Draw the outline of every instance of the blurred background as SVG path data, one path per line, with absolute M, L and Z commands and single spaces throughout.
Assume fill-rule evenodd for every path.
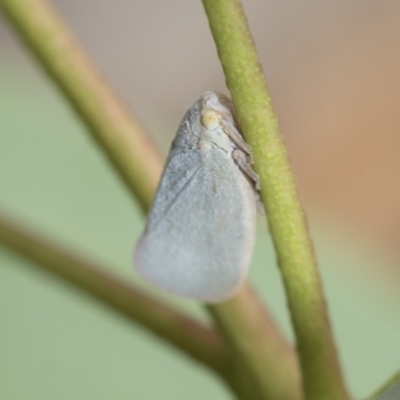
M 399 313 L 400 287 L 400 51 L 400 2 L 395 0 L 279 1 L 243 0 L 307 212 L 321 268 L 340 353 L 351 390 L 359 398 L 367 396 L 400 367 Z M 14 36 L 2 15 L 0 19 L 0 210 L 73 249 L 92 256 L 120 276 L 206 320 L 207 316 L 199 305 L 160 294 L 144 284 L 131 268 L 131 253 L 145 222 L 137 207 L 69 106 Z M 62 283 L 29 267 L 29 263 L 0 247 L 0 398 L 9 399 L 173 399 L 231 399 L 230 394 L 214 376 L 143 331 Z M 185 109 L 207 89 L 228 93 L 200 1 L 57 0 L 52 2 L 129 107 L 145 125 L 165 155 Z M 293 338 L 279 275 L 264 218 L 260 217 L 258 240 L 250 276 L 289 338 Z

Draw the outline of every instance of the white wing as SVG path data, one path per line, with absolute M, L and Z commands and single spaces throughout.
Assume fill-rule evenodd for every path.
M 238 289 L 246 277 L 251 258 L 255 232 L 255 199 L 253 189 L 229 156 L 219 149 L 215 149 L 204 155 L 197 151 L 181 151 L 173 148 L 151 211 L 146 229 L 138 243 L 135 253 L 135 266 L 142 276 L 157 286 L 176 294 L 208 302 L 217 302 L 229 297 Z

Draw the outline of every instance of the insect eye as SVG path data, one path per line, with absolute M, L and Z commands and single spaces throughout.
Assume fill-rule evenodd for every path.
M 201 118 L 201 124 L 207 129 L 215 129 L 219 124 L 219 115 L 216 111 L 209 110 L 204 113 Z

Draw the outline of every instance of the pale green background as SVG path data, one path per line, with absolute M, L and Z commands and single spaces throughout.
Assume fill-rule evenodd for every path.
M 231 399 L 230 394 L 218 380 L 204 369 L 138 327 L 62 283 L 32 268 L 27 262 L 0 248 L 0 398 L 7 400 L 82 400 Z M 128 281 L 141 281 L 132 269 L 131 257 L 134 245 L 145 221 L 123 186 L 81 124 L 53 86 L 44 85 L 40 74 L 27 77 L 0 60 L 0 209 L 41 230 L 52 238 L 97 259 Z M 311 222 L 340 352 L 351 388 L 358 397 L 365 397 L 400 367 L 400 320 L 398 310 L 398 276 L 391 267 L 391 260 L 372 247 L 367 251 L 351 232 L 345 231 L 327 217 L 319 215 L 313 210 Z M 266 231 L 264 218 L 260 218 L 258 241 L 250 277 L 269 304 L 287 334 L 291 335 L 280 279 L 275 266 L 274 256 Z M 167 298 L 203 318 L 207 317 L 196 303 Z

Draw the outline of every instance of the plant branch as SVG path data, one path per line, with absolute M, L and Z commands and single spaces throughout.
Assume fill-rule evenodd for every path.
M 235 297 L 223 303 L 208 306 L 209 310 L 213 316 L 220 330 L 232 348 L 234 357 L 237 361 L 231 365 L 232 375 L 240 392 L 242 385 L 253 390 L 244 399 L 298 400 L 302 399 L 299 368 L 297 358 L 294 354 L 293 348 L 284 341 L 272 318 L 268 314 L 252 289 L 249 285 L 245 285 Z M 240 366 L 240 375 L 235 372 L 236 366 Z
M 99 72 L 91 62 L 78 42 L 67 27 L 48 3 L 42 0 L 0 0 L 0 7 L 13 25 L 19 32 L 24 41 L 69 101 L 71 105 L 86 123 L 93 137 L 99 144 L 127 185 L 137 198 L 142 208 L 146 210 L 152 199 L 162 168 L 162 160 L 157 153 L 151 141 L 142 130 L 137 122 L 124 108 Z
M 225 365 L 227 350 L 219 334 L 214 330 L 208 328 L 168 306 L 156 300 L 127 284 L 106 273 L 104 269 L 84 259 L 71 254 L 65 250 L 19 227 L 14 223 L 0 216 L 0 242 L 16 253 L 36 263 L 38 267 L 64 280 L 122 314 L 129 319 L 138 323 L 195 359 L 215 370 L 220 371 Z
M 279 131 L 277 118 L 275 114 L 255 47 L 240 0 L 202 0 L 206 12 L 230 92 L 238 115 L 238 119 L 247 140 L 253 150 L 256 170 L 260 176 L 263 200 L 268 218 L 269 227 L 278 257 L 278 262 L 286 290 L 291 316 L 295 331 L 303 376 L 303 381 L 306 397 L 310 400 L 332 400 L 348 398 L 338 361 L 317 265 L 307 227 L 306 221 L 288 159 L 287 151 Z

